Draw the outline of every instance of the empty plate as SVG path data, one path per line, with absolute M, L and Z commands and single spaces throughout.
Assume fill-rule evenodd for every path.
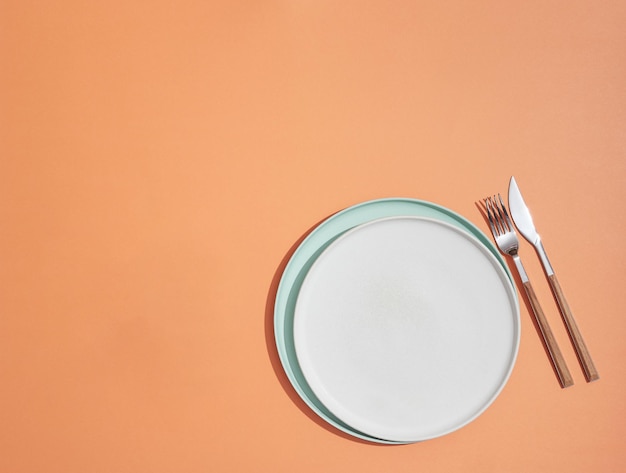
M 298 365 L 315 397 L 340 421 L 366 436 L 394 442 L 413 442 L 437 437 L 456 430 L 479 416 L 495 399 L 507 381 L 515 361 L 519 340 L 519 309 L 515 290 L 505 269 L 490 249 L 468 232 L 441 220 L 415 216 L 399 216 L 376 220 L 355 227 L 336 239 L 315 260 L 300 287 L 294 313 L 293 338 Z

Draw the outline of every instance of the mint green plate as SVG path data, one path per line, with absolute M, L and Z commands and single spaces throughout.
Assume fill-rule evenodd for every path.
M 406 198 L 389 198 L 364 202 L 345 209 L 330 217 L 317 226 L 302 242 L 291 257 L 282 275 L 276 294 L 274 313 L 274 330 L 278 354 L 286 374 L 297 393 L 303 400 L 317 415 L 336 428 L 352 436 L 374 443 L 391 444 L 412 443 L 391 441 L 372 437 L 354 429 L 340 420 L 317 398 L 308 384 L 299 366 L 295 351 L 293 335 L 293 322 L 295 307 L 300 288 L 308 271 L 317 258 L 334 240 L 347 231 L 357 226 L 380 218 L 402 216 L 416 216 L 432 218 L 451 224 L 467 232 L 479 240 L 498 260 L 509 276 L 512 285 L 513 279 L 508 268 L 497 249 L 486 235 L 472 223 L 455 212 L 430 202 Z

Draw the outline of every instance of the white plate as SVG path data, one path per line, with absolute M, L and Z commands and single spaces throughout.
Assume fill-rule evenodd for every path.
M 294 342 L 297 359 L 307 382 L 319 400 L 342 422 L 371 437 L 400 442 L 420 441 L 449 433 L 472 421 L 491 404 L 507 381 L 515 361 L 519 339 L 519 308 L 510 279 L 498 260 L 480 241 L 457 227 L 432 219 L 408 216 L 376 220 L 350 230 L 331 244 L 317 259 L 306 276 L 299 292 L 294 315 Z
M 407 198 L 387 198 L 362 202 L 337 212 L 318 225 L 299 243 L 290 256 L 281 276 L 275 297 L 274 312 L 274 332 L 277 351 L 286 376 L 296 392 L 312 411 L 335 428 L 356 438 L 376 443 L 391 444 L 410 443 L 408 442 L 395 442 L 372 437 L 357 431 L 340 420 L 315 396 L 303 375 L 297 360 L 293 337 L 293 326 L 296 303 L 300 288 L 309 270 L 319 255 L 335 240 L 347 231 L 357 226 L 383 218 L 403 216 L 415 216 L 435 219 L 451 224 L 477 238 L 497 259 L 512 281 L 512 277 L 502 256 L 489 237 L 467 219 L 451 210 L 431 202 Z

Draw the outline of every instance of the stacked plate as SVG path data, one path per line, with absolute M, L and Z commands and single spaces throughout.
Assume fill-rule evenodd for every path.
M 506 383 L 514 365 L 519 343 L 519 307 L 516 291 L 508 268 L 491 242 L 477 227 L 456 213 L 432 203 L 411 199 L 381 199 L 362 203 L 339 212 L 316 227 L 298 247 L 284 270 L 276 295 L 274 328 L 278 352 L 286 374 L 299 395 L 314 412 L 333 426 L 352 436 L 375 443 L 404 444 L 438 437 L 458 429 L 475 419 L 494 401 Z

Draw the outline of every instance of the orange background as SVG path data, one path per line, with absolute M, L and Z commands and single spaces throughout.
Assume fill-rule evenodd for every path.
M 437 2 L 329 1 L 190 1 L 32 2 L 3 0 L 0 7 L 0 472 L 214 472 L 221 471 L 410 472 L 613 472 L 626 471 L 624 257 L 626 173 L 626 3 L 622 1 Z M 524 192 L 562 285 L 600 373 L 600 381 L 586 384 L 535 254 L 526 242 L 521 253 L 577 384 L 561 391 L 525 305 L 521 304 L 522 340 L 517 363 L 508 385 L 487 412 L 465 428 L 441 438 L 407 446 L 374 446 L 345 437 L 315 418 L 295 394 L 282 371 L 273 341 L 272 304 L 279 275 L 294 244 L 316 223 L 342 208 L 373 198 L 400 196 L 429 200 L 453 209 L 488 231 L 475 203 L 490 193 L 505 192 L 512 173 Z

